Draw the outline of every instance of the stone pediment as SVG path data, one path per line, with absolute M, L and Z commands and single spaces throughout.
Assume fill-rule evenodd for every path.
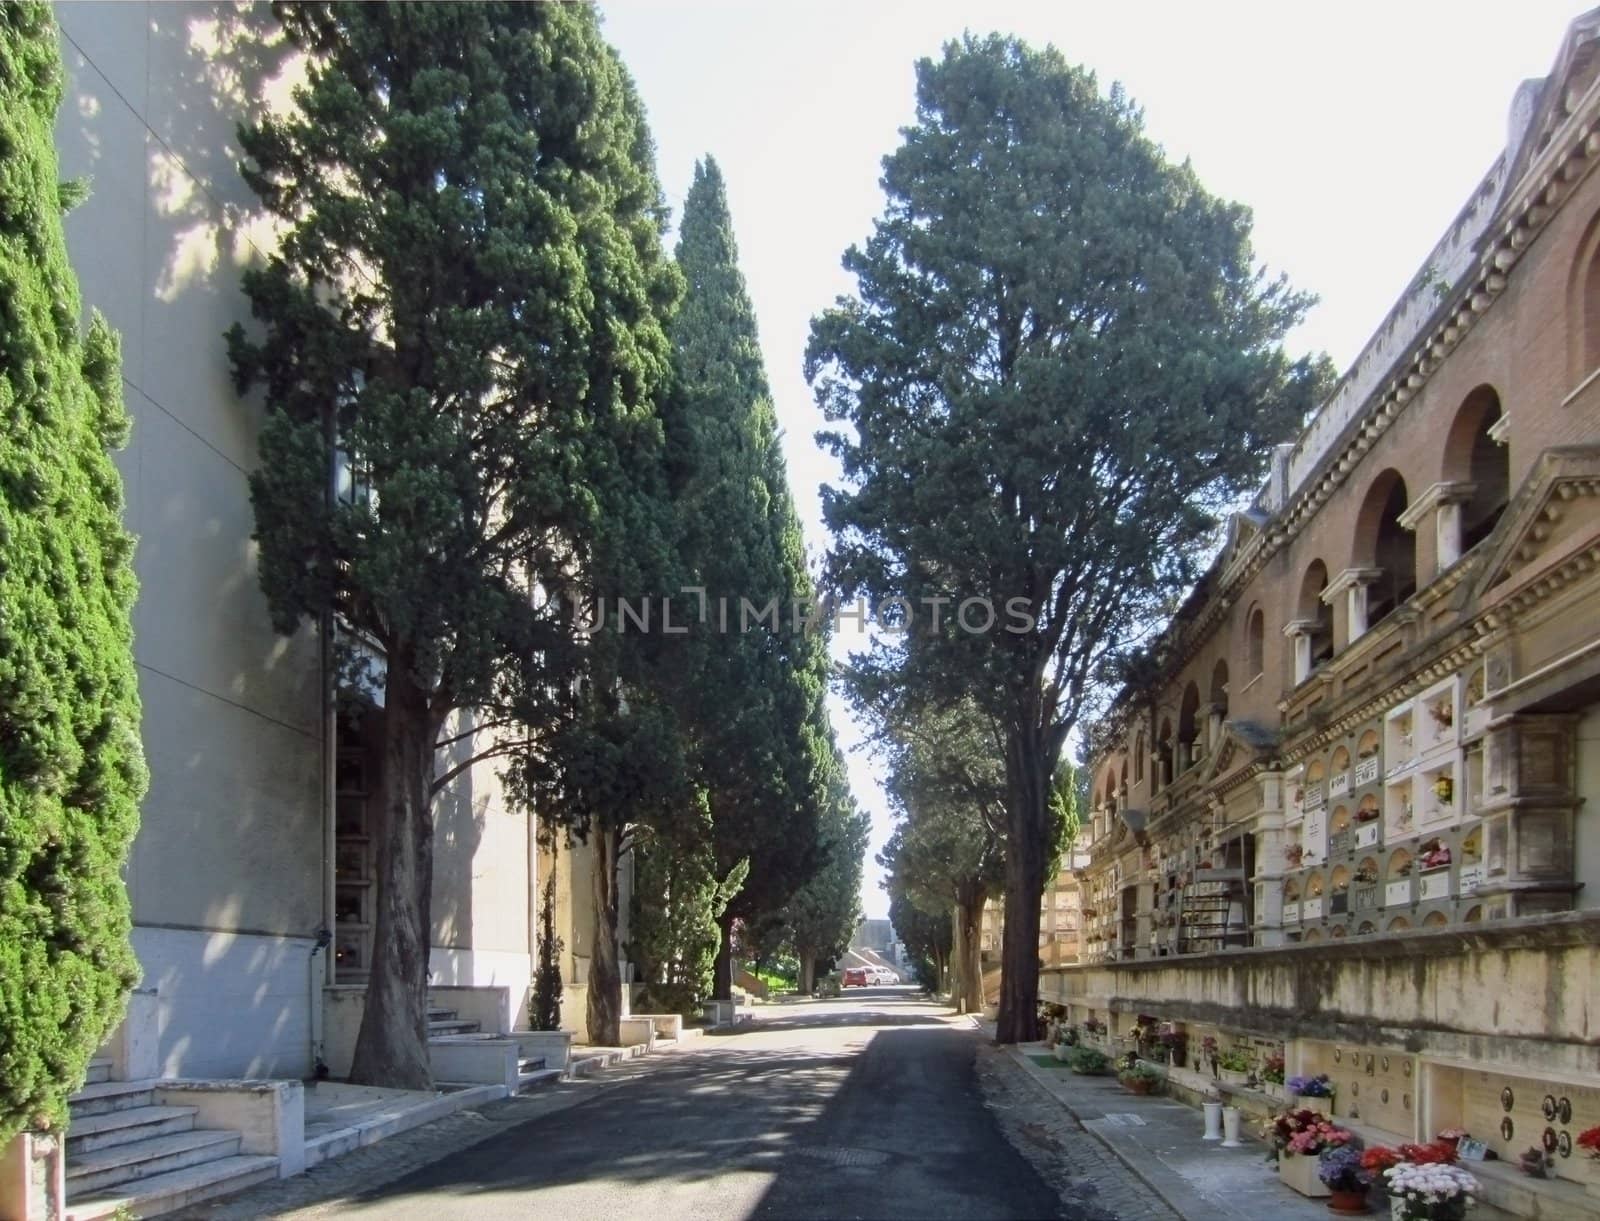
M 1205 785 L 1235 769 L 1270 754 L 1275 747 L 1277 739 L 1274 733 L 1251 721 L 1239 719 L 1225 721 L 1222 726 L 1221 740 L 1204 765 L 1199 778 L 1200 784 Z
M 1542 453 L 1486 543 L 1489 549 L 1473 594 L 1483 606 L 1499 603 L 1519 592 L 1537 578 L 1555 572 L 1600 543 L 1600 444 L 1550 449 Z

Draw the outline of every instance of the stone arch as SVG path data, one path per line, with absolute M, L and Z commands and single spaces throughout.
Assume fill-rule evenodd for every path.
M 1302 577 L 1297 605 L 1296 618 L 1314 625 L 1311 630 L 1311 665 L 1313 669 L 1333 656 L 1333 626 L 1332 609 L 1321 597 L 1329 582 L 1327 566 L 1321 559 L 1315 559 L 1308 565 Z
M 1264 672 L 1264 652 L 1265 622 L 1263 609 L 1257 604 L 1251 606 L 1246 618 L 1246 635 L 1244 652 L 1246 661 L 1245 671 L 1252 680 Z
M 1588 223 L 1577 244 L 1568 287 L 1568 318 L 1569 382 L 1573 386 L 1580 384 L 1600 367 L 1600 213 Z
M 1417 587 L 1415 537 L 1399 520 L 1410 504 L 1405 481 L 1397 471 L 1389 468 L 1380 473 L 1369 486 L 1356 520 L 1351 561 L 1352 567 L 1378 570 L 1382 574 L 1371 583 L 1368 592 L 1368 627 L 1375 625 L 1414 594 Z
M 1483 540 L 1492 531 L 1508 504 L 1510 492 L 1510 462 L 1509 447 L 1496 441 L 1490 430 L 1504 418 L 1500 398 L 1493 386 L 1484 383 L 1468 394 L 1458 409 L 1445 442 L 1442 481 L 1472 484 L 1472 490 L 1467 500 L 1460 504 L 1459 549 L 1463 554 Z

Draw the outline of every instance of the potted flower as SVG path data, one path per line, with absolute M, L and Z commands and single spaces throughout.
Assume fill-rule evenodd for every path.
M 1384 1171 L 1404 1160 L 1396 1149 L 1381 1145 L 1367 1147 L 1361 1154 L 1361 1167 L 1370 1173 L 1374 1181 L 1379 1180 Z
M 1070 1072 L 1081 1075 L 1103 1075 L 1107 1072 L 1111 1062 L 1105 1054 L 1093 1048 L 1077 1047 L 1070 1053 L 1067 1062 Z
M 1315 1076 L 1299 1075 L 1289 1078 L 1286 1083 L 1286 1090 L 1291 1099 L 1304 1108 L 1326 1115 L 1330 1115 L 1335 1089 L 1326 1073 Z
M 1362 1153 L 1352 1142 L 1326 1148 L 1319 1154 L 1317 1170 L 1319 1179 L 1330 1191 L 1329 1210 L 1341 1214 L 1359 1214 L 1367 1212 L 1367 1194 L 1375 1175 L 1364 1167 Z
M 1158 1041 L 1165 1051 L 1168 1063 L 1176 1067 L 1181 1067 L 1185 1065 L 1188 1036 L 1186 1032 L 1178 1028 L 1174 1023 L 1168 1022 L 1162 1024 L 1158 1033 Z
M 1479 1183 L 1472 1175 L 1458 1166 L 1446 1163 L 1420 1164 L 1401 1162 L 1384 1172 L 1385 1189 L 1391 1200 L 1395 1221 L 1462 1221 L 1479 1189 Z
M 1330 1191 L 1317 1174 L 1319 1156 L 1326 1150 L 1355 1143 L 1353 1132 L 1332 1123 L 1321 1113 L 1303 1108 L 1282 1113 L 1267 1123 L 1263 1133 L 1273 1146 L 1277 1158 L 1280 1180 L 1302 1194 L 1311 1197 L 1327 1197 Z
M 1152 1066 L 1141 1063 L 1137 1063 L 1131 1067 L 1124 1067 L 1118 1074 L 1119 1083 L 1131 1093 L 1138 1095 L 1147 1095 L 1157 1091 L 1163 1080 L 1162 1074 Z
M 1271 1097 L 1281 1099 L 1285 1097 L 1285 1061 L 1283 1055 L 1274 1052 L 1264 1059 L 1260 1075 L 1265 1092 Z
M 1243 1085 L 1248 1081 L 1252 1067 L 1250 1059 L 1242 1050 L 1229 1050 L 1218 1055 L 1216 1064 L 1221 1080 L 1226 1084 Z
M 1441 804 L 1451 804 L 1453 796 L 1453 779 L 1448 776 L 1440 776 L 1433 783 L 1432 788 L 1435 796 Z

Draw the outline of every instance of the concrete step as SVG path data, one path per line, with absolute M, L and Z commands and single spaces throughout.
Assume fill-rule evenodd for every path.
M 121 1082 L 108 1081 L 85 1086 L 69 1098 L 70 1113 L 73 1119 L 120 1110 L 148 1106 L 153 1103 L 153 1080 Z
M 457 1011 L 443 1008 L 429 1007 L 427 1011 L 427 1017 L 430 1022 L 435 1021 L 449 1020 L 457 1017 Z
M 172 1171 L 218 1160 L 238 1154 L 242 1138 L 240 1133 L 221 1130 L 193 1130 L 119 1145 L 69 1157 L 66 1166 L 67 1200 L 101 1193 L 113 1187 Z
M 519 1072 L 518 1079 L 517 1094 L 527 1093 L 545 1084 L 561 1080 L 563 1076 L 561 1069 L 541 1068 Z
M 121 1208 L 142 1219 L 150 1218 L 205 1200 L 232 1193 L 277 1178 L 279 1166 L 277 1157 L 236 1155 L 203 1164 L 167 1172 L 84 1199 L 71 1201 L 66 1210 L 66 1221 L 93 1221 L 114 1216 Z
M 518 1060 L 519 1072 L 531 1072 L 547 1068 L 547 1059 L 541 1055 L 536 1057 L 523 1057 Z
M 157 1137 L 193 1130 L 197 1107 L 147 1106 L 74 1118 L 67 1131 L 66 1150 L 68 1164 L 82 1154 Z
M 669 1051 L 675 1049 L 679 1044 L 679 1039 L 675 1038 L 657 1036 L 653 1041 L 652 1046 L 652 1051 Z
M 428 1023 L 428 1032 L 430 1036 L 437 1035 L 474 1033 L 479 1031 L 479 1023 L 473 1021 L 454 1019 L 437 1020 Z
M 85 1084 L 97 1084 L 109 1081 L 113 1065 L 110 1059 L 92 1059 L 89 1063 Z

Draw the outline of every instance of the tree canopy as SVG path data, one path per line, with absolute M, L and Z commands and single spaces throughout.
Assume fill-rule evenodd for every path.
M 825 513 L 835 537 L 828 570 L 843 592 L 908 601 L 917 647 L 886 650 L 864 661 L 906 670 L 898 681 L 935 707 L 971 699 L 1004 730 L 1007 908 L 999 1038 L 1030 1038 L 1037 993 L 1037 930 L 1050 824 L 1050 787 L 1064 743 L 1110 675 L 1117 655 L 1201 569 L 1221 511 L 1259 480 L 1270 443 L 1292 433 L 1323 387 L 1323 363 L 1288 358 L 1280 344 L 1309 302 L 1254 263 L 1248 210 L 1208 194 L 1189 165 L 1173 165 L 1144 133 L 1139 112 L 1117 86 L 1102 94 L 1093 75 L 1010 38 L 968 36 L 917 65 L 916 119 L 884 164 L 885 209 L 867 242 L 844 255 L 856 292 L 814 319 L 806 366 L 822 410 L 838 427 L 822 438 L 842 462 L 843 484 L 826 492 Z
M 59 179 L 53 132 L 64 83 L 55 24 L 47 3 L 11 3 L 0 8 L 0 313 L 0 589 L 0 770 L 0 1148 L 23 1126 L 58 1127 L 66 1117 L 66 1096 L 83 1082 L 89 1059 L 119 1018 L 138 971 L 129 942 L 130 910 L 121 872 L 134 836 L 147 779 L 139 736 L 140 706 L 132 651 L 133 541 L 122 525 L 122 480 L 109 454 L 127 438 L 118 339 L 97 314 L 84 335 L 78 286 L 68 259 L 61 215 L 83 190 Z

